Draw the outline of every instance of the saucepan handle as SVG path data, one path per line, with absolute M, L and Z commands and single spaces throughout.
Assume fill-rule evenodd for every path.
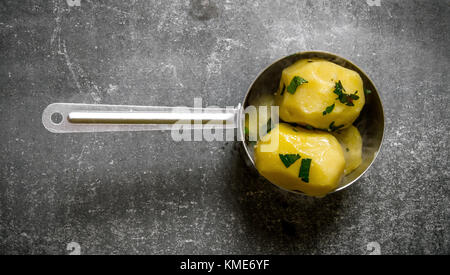
M 225 128 L 237 128 L 238 124 L 240 106 L 232 108 L 201 108 L 179 107 L 143 106 L 117 105 L 86 104 L 66 103 L 54 103 L 47 106 L 42 115 L 42 122 L 45 128 L 51 132 L 56 133 L 97 132 L 128 131 L 138 131 L 169 130 L 174 129 L 174 125 L 183 125 L 190 124 L 191 129 L 201 129 L 205 127 L 221 126 Z

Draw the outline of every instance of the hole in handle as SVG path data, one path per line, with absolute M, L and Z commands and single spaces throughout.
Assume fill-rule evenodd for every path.
M 51 115 L 51 121 L 53 124 L 58 125 L 62 123 L 63 119 L 63 117 L 61 113 L 56 112 Z

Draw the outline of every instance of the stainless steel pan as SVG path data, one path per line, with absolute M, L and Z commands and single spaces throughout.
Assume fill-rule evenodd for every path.
M 358 72 L 362 78 L 366 89 L 370 89 L 372 93 L 366 96 L 366 103 L 360 115 L 354 124 L 359 130 L 363 138 L 362 163 L 358 168 L 344 178 L 338 188 L 332 192 L 337 192 L 355 183 L 369 168 L 374 161 L 380 149 L 383 140 L 384 130 L 384 114 L 381 100 L 378 91 L 370 78 L 358 67 L 348 60 L 331 53 L 320 51 L 308 51 L 290 55 L 276 61 L 263 70 L 252 83 L 245 96 L 241 105 L 234 108 L 215 108 L 211 109 L 175 107 L 110 105 L 90 104 L 58 103 L 50 104 L 43 112 L 42 121 L 45 128 L 54 133 L 128 131 L 171 130 L 174 124 L 184 123 L 189 124 L 195 121 L 191 129 L 200 129 L 206 124 L 211 126 L 218 125 L 225 125 L 225 128 L 237 128 L 238 142 L 241 143 L 247 164 L 255 169 L 254 155 L 253 148 L 245 139 L 243 110 L 248 106 L 252 98 L 264 93 L 274 94 L 278 87 L 282 70 L 300 59 L 321 58 Z

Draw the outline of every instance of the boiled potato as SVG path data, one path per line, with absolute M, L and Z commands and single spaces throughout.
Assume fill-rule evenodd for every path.
M 285 123 L 280 123 L 258 142 L 255 149 L 255 161 L 256 167 L 260 174 L 276 185 L 288 190 L 297 190 L 311 196 L 322 197 L 337 187 L 344 172 L 345 162 L 344 154 L 341 146 L 335 137 L 329 133 L 315 130 L 309 130 L 299 127 L 295 127 Z M 310 161 L 309 174 L 307 168 L 308 158 Z M 287 168 L 286 164 L 290 164 Z
M 260 137 L 259 132 L 261 128 L 265 132 L 268 122 L 272 115 L 272 108 L 270 107 L 274 105 L 274 95 L 265 93 L 260 95 L 258 92 L 257 97 L 251 98 L 249 105 L 255 107 L 256 111 L 253 115 L 249 113 L 246 114 L 245 119 L 245 131 L 247 136 L 249 140 L 253 141 L 257 141 Z M 278 117 L 278 113 L 274 113 L 274 117 Z M 266 112 L 263 114 L 264 110 Z
M 343 129 L 349 127 L 356 119 L 364 106 L 365 100 L 363 88 L 363 82 L 358 73 L 328 61 L 320 60 L 301 60 L 286 68 L 282 72 L 279 90 L 276 95 L 276 105 L 280 105 L 280 118 L 286 122 L 296 123 L 305 126 L 309 125 L 315 128 L 325 130 L 333 130 L 337 128 Z M 343 89 L 336 89 L 336 85 L 342 85 Z M 342 93 L 339 97 L 340 90 Z
M 343 149 L 344 155 L 346 162 L 344 173 L 346 175 L 350 174 L 354 170 L 361 164 L 362 160 L 362 138 L 357 128 L 353 125 L 345 129 L 337 131 L 332 134 L 338 139 L 339 143 L 340 142 Z

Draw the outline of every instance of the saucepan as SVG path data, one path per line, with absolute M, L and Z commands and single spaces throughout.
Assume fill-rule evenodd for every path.
M 68 103 L 52 103 L 43 111 L 42 122 L 45 128 L 51 132 L 59 133 L 99 132 L 122 131 L 140 131 L 173 130 L 175 126 L 184 125 L 189 125 L 190 129 L 202 129 L 206 127 L 220 126 L 224 128 L 237 130 L 236 137 L 241 146 L 246 164 L 256 171 L 254 156 L 254 145 L 246 139 L 245 130 L 245 108 L 249 106 L 252 98 L 266 94 L 274 94 L 278 89 L 282 70 L 299 60 L 316 58 L 326 60 L 357 72 L 361 76 L 364 86 L 373 92 L 366 96 L 366 102 L 363 109 L 354 124 L 360 132 L 363 140 L 361 165 L 343 178 L 338 187 L 329 193 L 333 193 L 345 189 L 357 181 L 370 167 L 375 160 L 382 144 L 384 132 L 384 115 L 382 103 L 379 93 L 371 79 L 355 64 L 344 58 L 332 53 L 321 51 L 308 51 L 294 54 L 281 58 L 264 69 L 256 78 L 250 86 L 241 104 L 232 108 L 201 108 L 146 106 L 112 105 Z M 276 185 L 280 189 L 297 194 L 303 194 L 299 191 L 286 190 Z

